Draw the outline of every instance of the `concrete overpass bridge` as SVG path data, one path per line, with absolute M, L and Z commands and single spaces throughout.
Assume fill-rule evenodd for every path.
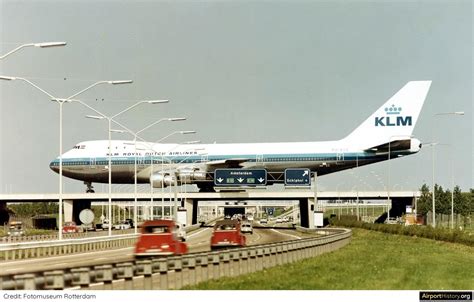
M 300 210 L 301 223 L 302 227 L 314 227 L 313 213 L 323 201 L 329 203 L 339 200 L 345 201 L 352 200 L 366 201 L 385 200 L 391 204 L 390 216 L 392 217 L 404 212 L 406 205 L 414 205 L 416 199 L 422 194 L 418 191 L 333 191 L 317 192 L 307 189 L 289 189 L 281 191 L 258 190 L 209 192 L 191 192 L 187 193 L 177 192 L 172 193 L 166 192 L 155 192 L 151 197 L 151 193 L 138 193 L 136 197 L 139 202 L 150 202 L 152 197 L 157 206 L 163 200 L 170 204 L 186 207 L 188 214 L 188 225 L 198 223 L 197 210 L 200 202 L 213 202 L 217 203 L 229 201 L 244 202 L 258 201 L 270 205 L 277 201 L 289 201 L 298 202 Z M 93 202 L 106 202 L 109 198 L 108 193 L 63 193 L 65 221 L 78 221 L 79 212 L 86 208 L 90 208 Z M 59 202 L 59 194 L 0 194 L 0 217 L 7 213 L 6 207 L 8 203 L 29 202 Z M 113 204 L 128 203 L 134 202 L 135 198 L 134 193 L 113 193 L 111 197 Z

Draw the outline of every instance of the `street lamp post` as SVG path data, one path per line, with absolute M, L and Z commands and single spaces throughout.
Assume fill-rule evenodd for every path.
M 21 49 L 28 47 L 34 47 L 47 48 L 64 46 L 68 43 L 64 42 L 42 42 L 40 43 L 30 43 L 21 45 L 5 54 L 1 56 L 0 55 L 0 60 L 1 60 L 14 53 L 20 50 Z
M 177 118 L 163 118 L 154 122 L 134 133 L 132 133 L 134 137 L 134 155 L 135 153 L 134 160 L 134 194 L 135 202 L 134 209 L 135 213 L 136 213 L 137 208 L 137 146 L 136 144 L 138 135 L 148 129 L 164 121 L 183 121 L 187 119 L 183 117 L 179 117 Z M 137 226 L 135 222 L 135 233 L 137 233 Z M 134 219 L 137 223 L 137 219 L 136 214 L 135 215 Z
M 175 131 L 167 135 L 156 141 L 151 145 L 152 153 L 155 145 L 172 136 L 178 134 L 183 134 L 181 135 L 189 134 L 193 134 L 197 132 L 193 130 L 189 130 L 185 131 Z M 164 179 L 165 181 L 164 172 L 164 153 L 162 150 L 161 155 L 161 166 L 163 178 L 162 181 L 162 216 L 164 219 Z M 170 152 L 176 148 L 180 146 L 180 144 L 178 144 L 174 147 L 166 152 Z M 151 186 L 152 193 L 151 195 L 152 200 L 153 198 L 153 186 Z M 151 165 L 151 173 L 153 173 L 153 162 Z
M 96 119 L 107 119 L 108 123 L 108 183 L 109 181 L 108 188 L 108 205 L 109 203 L 108 215 L 109 219 L 108 234 L 110 236 L 112 235 L 112 231 L 111 226 L 112 228 L 111 218 L 112 190 L 111 186 L 112 180 L 112 150 L 111 135 L 112 131 L 111 126 L 112 120 L 124 113 L 132 109 L 141 104 L 147 103 L 150 104 L 167 103 L 169 100 L 152 100 L 148 101 L 140 101 L 131 106 L 130 106 L 116 114 L 110 117 L 106 116 L 102 114 L 99 116 L 95 116 L 89 115 L 85 117 Z
M 432 155 L 432 207 L 432 227 L 436 227 L 435 205 L 435 149 L 434 145 L 433 144 Z M 435 117 L 445 115 L 464 115 L 464 111 L 458 111 L 454 112 L 448 112 L 437 113 L 432 117 Z M 451 220 L 453 223 L 453 195 L 452 198 L 452 203 L 451 207 L 452 213 Z M 432 140 L 434 143 L 434 127 L 432 127 Z M 453 190 L 454 192 L 454 188 L 453 186 Z
M 99 81 L 87 87 L 72 95 L 65 99 L 57 98 L 52 95 L 52 94 L 41 88 L 39 86 L 25 78 L 20 77 L 16 77 L 0 76 L 0 80 L 20 80 L 25 82 L 32 86 L 46 95 L 59 104 L 59 144 L 59 216 L 58 218 L 59 222 L 58 239 L 62 241 L 62 222 L 63 216 L 62 212 L 63 206 L 63 185 L 62 181 L 63 171 L 62 163 L 63 143 L 63 131 L 62 127 L 63 115 L 63 104 L 71 102 L 78 102 L 92 109 L 97 112 L 97 111 L 79 100 L 73 100 L 73 98 L 98 85 L 105 84 L 110 84 L 115 85 L 132 83 L 132 80 L 108 81 Z
M 390 193 L 390 167 L 391 151 L 391 147 L 392 139 L 396 137 L 401 138 L 411 138 L 414 136 L 410 135 L 411 136 L 403 135 L 391 135 L 389 139 L 388 148 L 388 166 L 387 185 L 387 221 L 391 220 L 390 219 L 390 210 L 391 206 Z

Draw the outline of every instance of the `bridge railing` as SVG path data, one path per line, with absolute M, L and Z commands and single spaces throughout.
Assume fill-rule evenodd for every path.
M 23 290 L 46 289 L 86 289 L 90 290 L 99 289 L 160 289 L 164 290 L 180 288 L 197 284 L 204 281 L 228 277 L 233 277 L 266 269 L 278 265 L 290 263 L 336 250 L 348 244 L 351 240 L 352 232 L 348 229 L 332 229 L 326 237 L 314 237 L 296 240 L 225 250 L 218 252 L 207 252 L 190 254 L 186 255 L 118 263 L 98 266 L 86 266 L 64 270 L 47 271 L 37 274 L 7 275 L 0 278 L 0 289 L 5 290 L 19 289 Z
M 107 232 L 103 232 L 98 236 L 91 237 L 87 236 L 80 236 L 81 233 L 77 234 L 64 234 L 64 240 L 58 242 L 57 236 L 51 235 L 28 236 L 28 240 L 23 240 L 0 243 L 0 260 L 12 260 L 33 258 L 94 251 L 105 249 L 126 247 L 133 246 L 138 236 L 133 229 L 114 231 L 115 236 L 109 237 Z M 201 224 L 195 224 L 185 228 L 186 232 L 191 232 L 199 228 Z M 93 234 L 91 231 L 89 234 Z
M 19 236 L 6 236 L 0 238 L 0 244 L 17 243 L 21 242 L 34 241 L 49 241 L 58 239 L 58 234 L 43 234 L 41 235 Z M 108 236 L 108 231 L 88 231 L 90 232 L 67 233 L 62 235 L 64 239 L 85 238 L 95 237 Z M 113 230 L 114 235 L 125 234 L 130 234 L 134 233 L 134 229 L 117 230 Z
M 138 237 L 138 234 L 127 234 L 125 235 L 114 235 L 110 237 L 99 237 L 74 239 L 43 241 L 22 242 L 18 243 L 2 244 L 0 246 L 0 260 L 12 260 L 64 255 L 110 249 L 115 248 L 129 247 L 134 245 Z

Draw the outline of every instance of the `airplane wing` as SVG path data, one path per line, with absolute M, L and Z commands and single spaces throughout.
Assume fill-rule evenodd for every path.
M 234 158 L 236 159 L 231 159 L 221 160 L 211 161 L 204 163 L 207 167 L 209 172 L 210 169 L 211 171 L 220 168 L 242 168 L 243 166 L 242 164 L 251 160 L 247 158 Z

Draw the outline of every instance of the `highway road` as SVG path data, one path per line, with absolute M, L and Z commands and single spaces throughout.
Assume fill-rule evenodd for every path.
M 117 262 L 134 261 L 133 252 L 133 247 L 124 248 L 105 251 L 100 251 L 70 255 L 52 257 L 0 262 L 0 275 L 4 275 L 30 273 L 48 270 L 56 270 L 75 267 L 108 264 Z M 254 228 L 253 234 L 246 234 L 248 246 L 282 241 L 299 239 L 313 235 L 300 233 L 291 229 Z M 187 240 L 189 251 L 190 253 L 210 251 L 210 239 L 213 229 L 210 227 L 204 227 L 188 233 Z

